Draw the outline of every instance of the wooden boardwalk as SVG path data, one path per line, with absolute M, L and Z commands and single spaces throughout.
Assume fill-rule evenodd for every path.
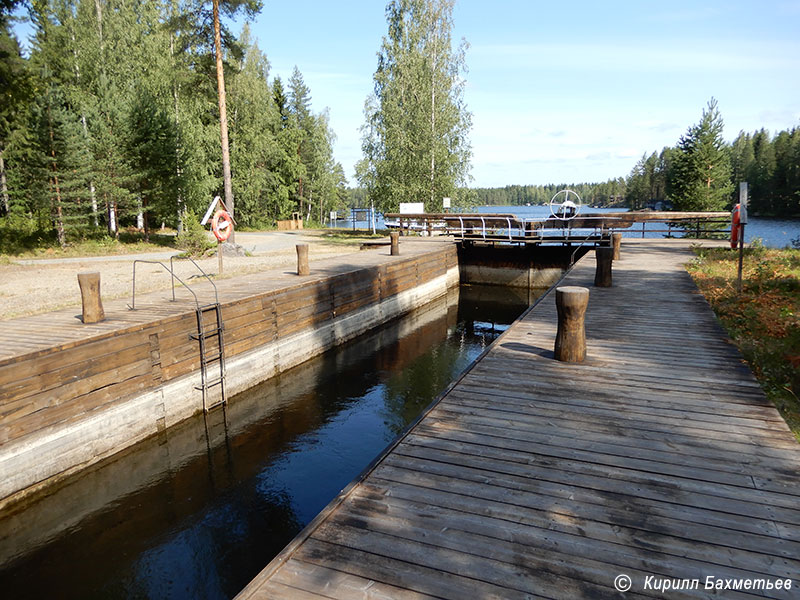
M 551 294 L 504 334 L 471 370 L 356 482 L 352 483 L 241 593 L 240 598 L 628 598 L 632 597 L 683 598 L 798 598 L 800 583 L 800 447 L 731 344 L 681 265 L 690 258 L 686 244 L 674 241 L 624 241 L 622 259 L 614 263 L 614 288 L 592 287 L 595 263 L 591 253 L 567 276 L 566 284 L 590 287 L 587 321 L 588 357 L 582 365 L 557 363 L 552 357 L 556 326 L 555 303 Z M 704 589 L 709 576 L 714 586 L 769 586 L 790 579 L 791 589 Z M 623 594 L 614 587 L 619 575 L 630 577 L 631 589 Z M 682 585 L 691 588 L 661 592 L 656 585 Z

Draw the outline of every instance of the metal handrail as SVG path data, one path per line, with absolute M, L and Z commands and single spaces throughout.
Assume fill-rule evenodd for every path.
M 635 232 L 635 224 L 642 223 L 648 233 L 666 233 L 670 235 L 680 226 L 686 236 L 718 232 L 724 234 L 725 229 L 715 230 L 709 229 L 707 225 L 725 224 L 727 220 L 719 220 L 715 213 L 710 216 L 688 216 L 677 219 L 671 219 L 661 215 L 642 221 L 632 221 L 622 216 L 628 213 L 576 216 L 577 221 L 567 220 L 551 225 L 548 218 L 516 218 L 512 215 L 482 215 L 478 213 L 472 215 L 457 214 L 451 215 L 414 215 L 428 222 L 444 221 L 446 229 L 463 238 L 470 234 L 483 239 L 503 239 L 510 243 L 522 241 L 528 237 L 545 240 L 549 237 L 548 232 L 564 230 L 589 229 L 604 232 L 625 231 Z M 658 223 L 664 223 L 668 227 L 655 229 L 650 227 Z M 509 229 L 504 235 L 501 231 L 503 224 Z M 457 227 L 450 229 L 448 222 L 457 223 Z M 466 225 L 469 219 L 473 220 L 475 224 Z M 515 225 L 520 229 L 515 235 Z
M 160 261 L 153 261 L 141 259 L 136 259 L 133 263 L 132 302 L 127 306 L 131 310 L 135 310 L 135 292 L 136 288 L 135 284 L 136 280 L 136 264 L 139 263 L 154 264 L 162 267 L 169 272 L 173 280 L 176 279 L 193 295 L 198 311 L 199 309 L 199 301 L 197 296 L 191 288 L 185 283 L 168 267 Z M 173 285 L 173 301 L 175 301 L 174 292 L 174 282 Z
M 575 261 L 575 256 L 580 248 L 584 246 L 589 239 L 597 233 L 595 228 L 595 230 L 582 240 L 582 242 L 576 247 L 571 256 L 570 261 L 570 266 L 574 265 Z
M 174 259 L 189 260 L 201 274 L 204 277 L 210 282 L 214 290 L 215 296 L 215 303 L 219 303 L 217 287 L 214 282 L 206 272 L 189 256 L 172 255 L 170 258 L 170 271 L 173 277 L 172 291 L 173 295 L 173 301 L 175 301 L 175 291 L 174 280 L 178 277 L 174 275 L 173 264 Z M 181 282 L 184 286 L 183 282 Z

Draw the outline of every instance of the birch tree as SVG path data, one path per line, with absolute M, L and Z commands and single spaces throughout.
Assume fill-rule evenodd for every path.
M 363 160 L 356 166 L 357 178 L 382 210 L 396 210 L 400 201 L 423 201 L 429 211 L 441 211 L 443 197 L 458 197 L 468 180 L 471 152 L 468 136 L 471 125 L 471 115 L 466 107 L 463 96 L 466 70 L 465 57 L 467 45 L 464 39 L 454 50 L 451 37 L 454 0 L 391 0 L 386 9 L 388 33 L 384 36 L 374 77 L 374 92 L 365 103 L 365 123 L 362 129 Z

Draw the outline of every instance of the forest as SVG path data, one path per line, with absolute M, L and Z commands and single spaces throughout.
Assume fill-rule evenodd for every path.
M 479 204 L 494 205 L 546 204 L 559 189 L 570 188 L 578 192 L 585 204 L 597 207 L 627 207 L 631 209 L 656 208 L 684 210 L 729 210 L 738 200 L 739 182 L 748 181 L 749 211 L 756 216 L 800 217 L 800 127 L 782 131 L 773 136 L 764 129 L 752 133 L 740 132 L 731 144 L 722 139 L 723 121 L 716 101 L 712 97 L 697 124 L 690 126 L 675 146 L 664 148 L 661 152 L 645 153 L 632 169 L 628 177 L 605 182 L 538 186 L 511 185 L 503 188 L 480 188 L 475 190 Z
M 389 1 L 386 9 L 388 32 L 381 45 L 373 92 L 366 101 L 362 143 L 365 158 L 356 165 L 357 186 L 348 189 L 343 167 L 333 158 L 334 135 L 327 110 L 316 113 L 311 110 L 311 92 L 297 66 L 286 82 L 270 74 L 270 63 L 245 24 L 237 36 L 225 24 L 239 17 L 250 18 L 261 10 L 260 0 L 31 0 L 24 4 L 34 31 L 25 54 L 13 34 L 13 15 L 21 0 L 0 0 L 0 231 L 67 245 L 70 240 L 104 236 L 117 237 L 125 228 L 148 236 L 154 228 L 167 227 L 181 232 L 188 218 L 194 224 L 215 195 L 222 194 L 224 179 L 231 182 L 238 228 L 266 228 L 296 212 L 308 221 L 324 223 L 329 212 L 372 203 L 382 211 L 396 210 L 399 199 L 425 200 L 427 210 L 440 210 L 442 196 L 454 197 L 454 206 L 546 204 L 558 190 L 568 187 L 578 192 L 587 206 L 727 211 L 735 202 L 739 181 L 748 181 L 753 215 L 800 216 L 800 130 L 741 132 L 732 143 L 724 142 L 722 115 L 713 97 L 697 122 L 671 147 L 642 156 L 628 175 L 604 182 L 469 188 L 471 118 L 463 94 L 466 68 L 464 43 L 454 48 L 450 37 L 454 0 Z M 219 157 L 223 109 L 219 89 L 226 90 L 230 179 Z M 219 23 L 225 85 L 219 87 L 213 24 Z M 398 102 L 403 90 L 413 90 L 414 102 Z M 216 5 L 223 18 L 212 18 Z
M 725 145 L 724 152 L 727 156 L 729 173 L 728 182 L 730 187 L 724 208 L 729 208 L 738 201 L 738 183 L 748 181 L 748 207 L 751 214 L 762 216 L 791 217 L 800 217 L 800 127 L 782 131 L 773 136 L 764 129 L 752 133 L 740 132 L 733 142 Z M 626 201 L 629 208 L 636 209 L 651 206 L 658 202 L 669 203 L 672 190 L 676 187 L 678 174 L 674 161 L 680 151 L 680 147 L 667 147 L 661 151 L 643 155 L 634 167 L 627 179 Z
M 626 180 L 622 177 L 602 183 L 570 183 L 539 185 L 509 185 L 502 188 L 474 188 L 474 198 L 478 205 L 539 205 L 548 204 L 557 192 L 564 189 L 570 189 L 578 193 L 582 200 L 583 204 L 595 207 L 620 207 L 625 205 Z
M 53 232 L 63 246 L 69 239 L 97 235 L 118 236 L 120 228 L 137 228 L 147 236 L 152 229 L 163 225 L 181 230 L 187 212 L 202 215 L 213 196 L 221 193 L 220 126 L 214 52 L 211 2 L 120 0 L 34 0 L 26 5 L 34 31 L 26 57 L 11 31 L 10 12 L 16 0 L 4 0 L 0 12 L 0 75 L 3 85 L 3 105 L 0 109 L 0 213 L 5 229 Z M 322 221 L 329 211 L 344 207 L 346 192 L 344 170 L 333 158 L 333 136 L 327 112 L 311 112 L 311 93 L 297 67 L 287 82 L 270 75 L 270 64 L 245 25 L 238 37 L 225 27 L 224 17 L 221 28 L 232 178 L 237 224 L 242 227 L 266 227 L 296 211 L 306 218 Z M 257 0 L 226 0 L 219 4 L 223 17 L 252 16 L 261 8 Z

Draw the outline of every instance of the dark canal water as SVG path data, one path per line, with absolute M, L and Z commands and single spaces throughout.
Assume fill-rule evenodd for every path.
M 188 422 L 65 485 L 59 491 L 0 520 L 0 596 L 4 598 L 154 598 L 228 599 L 240 591 L 335 495 L 354 478 L 529 305 L 528 294 L 504 288 L 466 287 L 413 313 L 233 398 L 228 408 Z

